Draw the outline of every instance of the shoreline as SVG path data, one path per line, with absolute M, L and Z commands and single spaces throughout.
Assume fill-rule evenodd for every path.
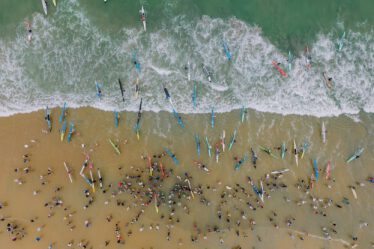
M 341 113 L 337 115 L 324 115 L 318 116 L 310 114 L 288 113 L 284 113 L 265 111 L 258 110 L 250 107 L 243 107 L 246 111 L 261 113 L 265 115 L 273 115 L 286 117 L 287 116 L 302 117 L 309 118 L 324 119 L 346 117 L 350 118 L 355 121 L 354 115 L 359 117 L 364 116 L 370 116 L 374 115 L 372 112 L 367 112 L 363 110 L 359 110 L 359 112 L 351 113 Z M 135 114 L 139 111 L 136 109 L 132 110 L 122 109 L 124 110 L 110 109 L 102 109 L 98 107 L 89 105 L 79 106 L 74 105 L 72 106 L 67 106 L 67 108 L 71 110 L 88 109 L 96 110 L 96 111 L 108 113 L 112 113 L 116 111 L 123 113 L 133 113 Z M 20 115 L 25 115 L 45 111 L 45 108 L 36 108 L 30 111 L 20 112 L 13 112 L 8 114 L 0 115 L 0 118 L 6 118 L 15 116 Z M 178 113 L 188 116 L 193 115 L 210 115 L 212 110 L 205 112 L 189 112 L 185 113 L 178 110 Z M 142 107 L 142 112 L 149 113 L 153 115 L 160 113 L 172 113 L 172 110 L 160 110 L 156 111 L 144 109 Z M 237 107 L 239 108 L 234 108 L 228 111 L 220 111 L 215 109 L 214 112 L 217 113 L 222 114 L 236 112 L 241 112 L 242 107 Z M 55 105 L 53 106 L 47 106 L 52 110 L 59 112 L 63 105 Z
M 370 165 L 374 159 L 372 155 L 373 115 L 362 113 L 359 124 L 346 116 L 323 118 L 296 116 L 285 116 L 248 110 L 243 124 L 240 119 L 240 110 L 227 113 L 216 113 L 215 127 L 211 129 L 211 116 L 206 114 L 181 115 L 187 127 L 182 129 L 170 112 L 151 113 L 143 111 L 139 141 L 133 130 L 137 113 L 121 113 L 118 129 L 114 126 L 114 113 L 88 108 L 68 109 L 67 121 L 74 121 L 77 130 L 70 143 L 60 141 L 58 129 L 62 126 L 58 121 L 60 109 L 53 108 L 52 113 L 52 132 L 47 134 L 41 131 L 46 128 L 43 111 L 0 118 L 0 148 L 4 154 L 2 165 L 3 172 L 0 178 L 0 202 L 7 203 L 0 211 L 1 216 L 16 219 L 18 226 L 26 228 L 27 235 L 22 239 L 13 243 L 5 230 L 5 222 L 0 222 L 0 244 L 13 248 L 39 248 L 54 243 L 54 247 L 63 247 L 73 238 L 75 247 L 80 240 L 90 241 L 88 248 L 104 248 L 104 241 L 110 240 L 109 249 L 115 244 L 115 223 L 119 222 L 121 237 L 126 241 L 122 248 L 233 248 L 239 245 L 245 248 L 249 243 L 256 248 L 267 248 L 276 246 L 286 248 L 314 248 L 319 245 L 334 248 L 346 248 L 339 240 L 352 244 L 357 243 L 365 248 L 369 247 L 374 234 L 370 222 L 374 217 L 368 211 L 374 202 L 369 198 L 373 192 L 367 178 L 370 174 Z M 125 177 L 129 175 L 142 174 L 141 180 L 148 188 L 149 166 L 146 159 L 148 155 L 152 157 L 151 161 L 157 166 L 161 159 L 165 172 L 171 175 L 159 186 L 159 213 L 155 211 L 154 200 L 141 193 L 146 190 Z M 166 200 L 173 186 L 180 184 L 189 190 L 185 179 L 190 179 L 191 191 L 182 191 L 181 206 L 176 205 L 174 215 L 170 216 L 172 209 Z M 208 156 L 205 141 L 206 135 L 214 149 L 224 129 L 226 130 L 226 152 L 221 151 L 218 162 Z M 79 173 L 88 153 L 93 167 L 93 176 L 96 181 L 95 194 Z M 308 181 L 313 172 L 312 158 L 317 158 L 320 169 L 320 179 L 308 195 L 299 180 Z M 247 180 L 248 175 L 258 184 L 261 178 L 264 182 L 266 194 L 270 196 L 261 205 Z M 285 160 L 272 158 L 258 149 L 259 145 L 271 147 L 278 158 L 280 153 L 274 147 L 279 146 L 282 142 L 286 142 L 288 150 Z M 292 140 L 297 139 L 298 147 L 308 141 L 309 147 L 304 158 L 299 158 L 300 165 L 296 167 L 292 153 Z M 117 183 L 129 180 L 137 190 L 141 191 L 136 199 L 125 189 L 118 188 Z M 345 160 L 360 145 L 366 149 L 362 157 L 347 166 Z M 264 177 L 270 172 L 288 167 L 291 171 L 276 179 Z M 325 122 L 328 132 L 326 145 L 322 144 L 320 134 L 320 120 Z M 45 208 L 43 203 L 51 203 L 57 197 L 63 201 L 62 207 Z M 250 157 L 238 170 L 234 170 L 235 158 L 243 158 L 246 154 Z M 181 165 L 175 166 L 173 161 L 161 148 L 166 146 L 178 159 Z M 325 180 L 325 167 L 328 160 L 332 162 L 331 180 Z M 252 167 L 250 148 L 255 150 L 258 157 L 257 168 Z M 117 155 L 108 142 L 109 137 L 119 146 L 122 155 Z M 332 241 L 319 239 L 323 235 L 321 227 L 328 228 Z M 197 155 L 194 135 L 200 135 L 201 157 Z M 100 168 L 106 193 L 99 188 L 97 168 Z M 229 142 L 236 128 L 238 137 L 229 152 Z M 72 170 L 73 184 L 67 177 L 63 162 Z M 83 194 L 86 188 L 93 200 L 87 209 L 82 208 L 90 202 Z M 194 164 L 195 159 L 207 165 L 209 173 Z M 312 236 L 293 233 L 294 238 L 290 237 L 288 229 L 304 232 Z M 337 234 L 331 233 L 331 222 L 337 222 Z M 352 196 L 350 185 L 355 186 L 359 200 Z M 363 221 L 369 221 L 369 228 L 358 228 Z M 295 219 L 289 228 L 285 223 L 291 217 Z M 217 225 L 221 232 L 207 232 Z M 155 166 L 152 173 L 160 175 L 160 169 Z M 343 197 L 350 199 L 350 205 L 342 203 Z M 152 201 L 149 205 L 142 205 L 141 199 Z M 144 210 L 136 222 L 131 223 L 140 211 Z M 216 217 L 220 209 L 222 213 L 222 221 Z M 30 167 L 30 173 L 24 173 L 23 167 Z M 24 163 L 22 157 L 25 153 L 29 162 Z M 246 194 L 238 194 L 242 191 L 236 184 L 243 187 Z M 357 235 L 360 239 L 356 242 L 350 237 Z M 34 217 L 39 217 L 32 224 L 28 221 Z M 15 178 L 24 182 L 20 185 L 15 182 Z M 42 237 L 40 242 L 34 241 L 37 236 Z M 92 224 L 86 229 L 85 220 Z M 269 232 L 273 234 L 272 238 L 266 237 Z M 190 242 L 195 235 L 198 241 Z M 54 172 L 48 176 L 48 168 Z M 86 168 L 85 174 L 89 178 L 89 172 Z M 164 201 L 161 193 L 167 194 Z M 108 216 L 112 216 L 111 222 L 107 221 Z M 357 182 L 366 184 L 361 187 Z M 251 224 L 252 218 L 257 225 Z M 295 188 L 298 183 L 302 188 Z M 184 206 L 190 211 L 188 215 Z M 35 229 L 43 227 L 40 232 Z M 167 241 L 169 229 L 171 234 Z M 235 223 L 240 220 L 241 226 Z M 158 224 L 160 230 L 154 228 Z M 225 198 L 220 197 L 224 192 Z M 299 206 L 302 201 L 307 202 Z

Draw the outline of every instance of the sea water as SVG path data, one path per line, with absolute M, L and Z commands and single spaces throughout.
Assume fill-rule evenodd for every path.
M 188 1 L 145 1 L 141 2 L 125 1 L 80 1 L 74 0 L 58 1 L 57 9 L 50 3 L 48 16 L 43 14 L 41 4 L 28 2 L 22 4 L 2 0 L 0 13 L 3 23 L 0 28 L 3 32 L 0 43 L 0 115 L 4 116 L 22 112 L 28 112 L 50 106 L 60 106 L 66 101 L 70 107 L 90 106 L 106 110 L 137 110 L 140 100 L 135 98 L 135 82 L 138 77 L 144 111 L 172 111 L 171 105 L 164 101 L 163 87 L 168 88 L 178 113 L 199 113 L 210 112 L 213 105 L 216 112 L 225 112 L 245 106 L 263 112 L 320 116 L 334 116 L 342 114 L 356 114 L 362 110 L 369 113 L 374 111 L 374 77 L 371 71 L 374 65 L 374 34 L 372 28 L 373 18 L 369 9 L 374 9 L 372 1 L 357 1 L 362 4 L 318 1 L 309 4 L 293 1 L 271 2 L 253 1 Z M 147 32 L 143 31 L 138 12 L 143 4 L 147 12 Z M 27 42 L 24 21 L 31 21 L 33 32 L 32 42 Z M 278 61 L 289 77 L 282 77 L 272 65 L 272 61 Z M 325 85 L 322 72 L 333 78 L 334 87 L 330 91 Z M 304 50 L 308 46 L 312 59 L 312 68 L 307 68 Z M 223 50 L 222 41 L 227 43 L 232 54 L 232 61 L 228 61 Z M 96 95 L 95 82 L 102 82 L 103 97 L 100 101 Z M 197 108 L 194 109 L 191 97 L 195 81 L 197 85 Z M 212 83 L 208 82 L 201 65 L 206 65 L 212 73 Z M 289 50 L 293 55 L 292 70 L 287 72 L 287 58 Z M 342 50 L 338 52 L 337 45 L 343 32 L 347 32 Z M 138 74 L 132 61 L 135 52 L 142 69 Z M 118 83 L 119 77 L 124 84 L 125 100 L 123 104 Z M 190 62 L 191 82 L 187 80 L 186 65 Z

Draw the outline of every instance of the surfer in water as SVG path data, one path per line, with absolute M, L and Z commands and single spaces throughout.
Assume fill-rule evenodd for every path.
M 166 87 L 164 87 L 165 98 L 167 99 L 167 100 L 171 98 L 171 97 Z
M 102 91 L 100 87 L 99 86 L 97 90 L 97 94 L 100 98 L 102 95 Z
M 145 14 L 143 13 L 142 13 L 140 18 L 142 22 L 146 20 L 145 18 Z
M 311 68 L 312 64 L 312 57 L 310 53 L 309 48 L 307 45 L 304 50 L 305 55 L 306 59 L 306 66 L 309 70 Z
M 333 87 L 333 79 L 332 77 L 328 77 L 326 72 L 323 72 L 323 78 L 324 76 L 326 86 L 330 89 L 334 88 Z
M 31 42 L 32 38 L 32 32 L 31 23 L 28 21 L 26 21 L 25 24 L 26 29 L 28 33 L 27 34 L 27 38 L 28 42 Z

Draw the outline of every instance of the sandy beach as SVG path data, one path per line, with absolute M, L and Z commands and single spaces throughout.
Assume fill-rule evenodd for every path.
M 358 123 L 345 116 L 321 119 L 305 116 L 286 116 L 260 113 L 249 109 L 242 124 L 240 110 L 216 115 L 213 129 L 210 115 L 181 115 L 186 126 L 183 130 L 171 114 L 164 112 L 157 113 L 143 112 L 139 140 L 133 130 L 137 113 L 120 113 L 119 128 L 115 127 L 114 114 L 89 108 L 68 109 L 66 119 L 75 123 L 76 131 L 69 142 L 60 140 L 60 109 L 52 109 L 52 132 L 48 133 L 43 111 L 0 118 L 0 147 L 2 156 L 0 182 L 1 221 L 0 226 L 0 243 L 2 248 L 69 248 L 69 241 L 72 248 L 349 248 L 370 248 L 373 244 L 373 187 L 367 177 L 373 177 L 372 115 L 362 114 Z M 360 147 L 366 148 L 362 156 L 348 164 L 344 161 Z M 264 187 L 262 203 L 249 182 L 248 176 L 261 193 L 261 181 Z M 298 154 L 298 167 L 293 152 L 294 138 L 300 151 L 304 146 L 304 155 Z M 83 173 L 90 180 L 90 170 L 95 184 L 88 184 L 79 173 L 87 159 Z M 316 176 L 313 164 L 314 158 L 318 164 L 319 179 L 310 183 L 311 176 Z M 321 130 L 322 120 L 327 128 L 326 144 L 322 143 Z M 179 166 L 175 165 L 171 157 L 165 153 L 163 146 L 178 158 Z M 283 160 L 278 149 L 283 141 L 286 145 L 287 151 Z M 259 146 L 269 147 L 277 159 L 260 150 Z M 226 134 L 224 153 L 219 142 L 224 129 Z M 199 135 L 201 155 L 197 154 L 195 135 Z M 255 168 L 252 162 L 251 147 L 258 157 Z M 236 129 L 237 133 L 236 141 L 229 150 L 231 137 Z M 285 174 L 270 174 L 273 170 L 290 169 Z M 117 155 L 108 139 L 118 146 L 121 154 Z M 212 147 L 210 158 L 205 139 L 206 135 Z M 64 166 L 64 161 L 71 172 L 72 184 Z M 216 144 L 220 151 L 218 164 L 215 152 Z M 326 177 L 326 168 L 330 161 L 330 175 Z M 98 168 L 102 176 L 102 189 L 99 181 Z M 13 228 L 7 231 L 7 223 Z M 358 198 L 353 195 L 352 186 Z M 242 164 L 236 165 L 242 159 Z

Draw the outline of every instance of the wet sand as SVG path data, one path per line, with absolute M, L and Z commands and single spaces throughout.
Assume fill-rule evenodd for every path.
M 68 109 L 67 121 L 74 121 L 77 130 L 70 143 L 60 140 L 59 130 L 61 126 L 58 121 L 60 110 L 52 109 L 52 132 L 47 134 L 43 111 L 0 118 L 0 149 L 2 157 L 0 180 L 0 201 L 3 205 L 0 214 L 3 219 L 0 224 L 0 243 L 2 248 L 47 248 L 52 243 L 53 248 L 68 248 L 68 242 L 73 241 L 72 248 L 77 248 L 80 241 L 88 242 L 87 248 L 234 248 L 239 245 L 243 248 L 347 248 L 357 243 L 357 248 L 370 248 L 374 242 L 373 184 L 366 180 L 373 175 L 373 115 L 361 114 L 359 123 L 346 116 L 320 119 L 306 116 L 286 116 L 260 113 L 249 110 L 243 124 L 240 120 L 240 111 L 218 114 L 215 119 L 215 127 L 211 128 L 211 115 L 181 115 L 187 128 L 181 129 L 171 113 L 156 113 L 144 112 L 142 116 L 140 138 L 139 142 L 133 130 L 136 119 L 136 113 L 121 113 L 119 127 L 114 126 L 114 114 L 89 108 Z M 95 190 L 78 174 L 88 154 L 93 173 Z M 294 138 L 299 148 L 305 143 L 310 144 L 302 159 L 299 154 L 299 167 L 295 163 L 292 146 Z M 220 153 L 219 162 L 215 161 L 215 147 L 224 128 L 226 132 L 226 150 Z M 25 229 L 25 237 L 12 241 L 12 235 L 6 229 L 8 223 Z M 264 185 L 264 204 L 259 200 L 248 181 L 249 175 L 259 189 L 261 179 Z M 163 145 L 176 155 L 181 164 L 177 167 L 168 155 L 157 158 L 152 157 L 164 153 Z M 359 147 L 364 147 L 365 151 L 361 157 L 348 165 L 344 162 Z M 318 162 L 319 178 L 310 190 L 310 178 L 314 173 L 312 159 Z M 278 178 L 266 177 L 271 171 L 286 168 L 291 170 Z M 325 122 L 328 131 L 326 145 L 321 142 L 321 121 Z M 284 160 L 280 159 L 280 152 L 276 149 L 284 140 L 288 150 Z M 278 160 L 259 150 L 259 145 L 271 148 Z M 201 142 L 201 158 L 196 153 L 195 134 L 199 135 Z M 249 158 L 236 170 L 234 157 L 243 158 L 246 154 Z M 251 162 L 251 146 L 259 158 L 255 169 Z M 108 138 L 118 145 L 122 154 L 117 155 L 109 143 Z M 205 135 L 209 138 L 212 147 L 212 158 L 208 156 Z M 327 181 L 325 171 L 328 160 L 331 161 L 331 177 Z M 237 128 L 237 139 L 229 152 L 230 138 Z M 73 184 L 69 179 L 64 167 L 64 161 L 72 171 Z M 99 167 L 102 175 L 104 188 L 100 189 L 97 173 Z M 115 229 L 117 222 L 122 243 L 117 245 Z M 194 160 L 201 162 L 208 168 L 209 172 L 199 169 Z M 151 178 L 149 170 L 148 155 L 152 158 L 151 163 L 155 163 Z M 83 173 L 90 179 L 89 165 Z M 357 194 L 356 200 L 349 186 L 353 186 Z M 154 206 L 157 197 L 158 214 Z M 89 190 L 89 197 L 85 196 L 84 190 Z M 92 204 L 85 208 L 92 196 Z M 162 161 L 163 172 L 158 164 Z M 109 245 L 105 247 L 105 241 L 109 241 Z

